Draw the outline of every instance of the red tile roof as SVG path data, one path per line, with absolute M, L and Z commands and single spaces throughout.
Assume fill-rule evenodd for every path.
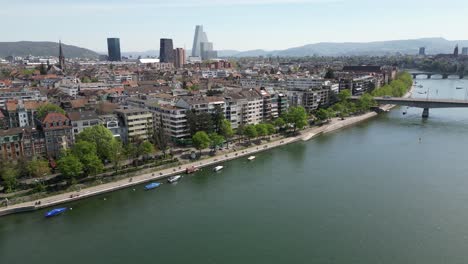
M 67 122 L 67 124 L 69 120 L 64 114 L 53 112 L 49 113 L 45 117 L 42 122 L 44 123 L 61 122 Z
M 24 106 L 26 110 L 34 110 L 38 109 L 41 105 L 46 104 L 46 102 L 34 101 L 24 101 Z M 8 100 L 5 104 L 6 107 L 5 107 L 7 111 L 12 112 L 17 110 L 18 102 L 18 100 Z

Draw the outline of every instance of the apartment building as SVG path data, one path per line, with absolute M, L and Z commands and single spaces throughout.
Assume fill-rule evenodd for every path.
M 317 89 L 321 89 L 324 83 L 324 79 L 318 78 L 288 78 L 284 83 L 284 88 L 288 89 L 289 90 L 304 90 Z
M 40 121 L 40 128 L 43 132 L 45 136 L 46 153 L 48 157 L 56 158 L 65 150 L 72 146 L 74 142 L 73 138 L 72 127 L 70 119 L 63 114 L 54 112 L 50 112 Z
M 153 114 L 149 110 L 140 108 L 132 108 L 124 107 L 124 109 L 117 109 L 114 111 L 122 124 L 126 129 L 126 137 L 124 140 L 125 142 L 132 141 L 137 139 L 144 140 L 148 140 L 152 136 L 154 127 L 153 120 Z
M 29 127 L 27 126 L 36 127 L 35 117 L 34 117 L 37 110 L 41 105 L 45 104 L 45 102 L 28 101 L 20 100 L 8 100 L 5 104 L 5 108 L 1 109 L 6 119 L 7 127 L 11 128 L 22 127 Z
M 263 122 L 264 103 L 263 99 L 260 94 L 256 91 L 252 89 L 246 90 L 234 89 L 236 90 L 230 90 L 226 92 L 224 98 L 226 102 L 227 107 L 226 114 L 226 118 L 231 121 L 232 127 L 236 128 L 241 125 L 253 124 L 257 124 Z
M 165 134 L 173 140 L 181 139 L 185 138 L 190 137 L 190 133 L 188 127 L 186 114 L 188 110 L 171 105 L 156 105 L 148 108 L 154 113 L 155 130 L 163 129 Z
M 71 122 L 73 128 L 72 132 L 74 140 L 75 139 L 77 135 L 87 128 L 101 124 L 101 121 L 98 116 L 94 111 L 84 111 L 82 112 L 71 112 L 67 114 L 67 115 Z
M 46 156 L 45 140 L 44 136 L 41 131 L 39 131 L 32 127 L 25 127 L 23 128 L 14 128 L 6 130 L 0 130 L 0 159 L 5 160 L 15 161 L 21 159 L 31 159 L 35 156 Z
M 13 100 L 34 101 L 39 102 L 37 101 L 41 101 L 43 102 L 47 101 L 47 97 L 46 96 L 42 96 L 39 91 L 35 90 L 21 89 L 22 90 L 12 91 L 2 91 L 0 94 L 0 108 L 5 108 L 6 101 Z

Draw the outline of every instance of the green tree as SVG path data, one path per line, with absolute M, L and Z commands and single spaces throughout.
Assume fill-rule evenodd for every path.
M 84 156 L 79 158 L 80 162 L 82 163 L 84 172 L 88 175 L 96 175 L 104 171 L 104 166 L 102 162 L 96 154 L 88 154 Z
M 48 175 L 51 173 L 51 169 L 47 160 L 40 158 L 35 158 L 27 164 L 27 168 L 29 175 L 36 178 L 43 177 Z
M 138 158 L 138 149 L 136 145 L 132 143 L 129 143 L 125 145 L 124 152 L 126 156 L 130 159 L 134 159 Z
M 97 148 L 94 142 L 79 140 L 73 146 L 71 150 L 73 155 L 79 158 L 83 157 L 83 156 L 92 154 L 96 155 L 97 153 Z
M 258 133 L 255 126 L 253 125 L 249 125 L 245 126 L 244 134 L 249 138 L 249 143 L 250 141 L 250 140 L 256 138 L 258 135 Z
M 275 119 L 273 123 L 275 127 L 279 128 L 278 129 L 278 131 L 284 128 L 286 124 L 285 120 L 281 117 L 279 117 Z
M 221 124 L 220 129 L 220 133 L 226 140 L 229 145 L 229 140 L 233 137 L 234 133 L 234 131 L 231 126 L 231 124 L 228 120 L 224 119 Z
M 360 97 L 358 103 L 358 108 L 359 110 L 364 112 L 370 110 L 371 107 L 376 106 L 376 103 L 372 95 L 366 93 Z
M 196 132 L 192 139 L 193 145 L 196 146 L 194 147 L 200 151 L 200 155 L 202 150 L 208 148 L 211 142 L 211 140 L 207 133 L 203 131 L 198 131 L 200 132 Z
M 216 151 L 216 148 L 224 143 L 224 137 L 216 133 L 210 133 L 209 137 L 210 139 L 211 146 L 214 151 Z
M 289 109 L 285 116 L 285 121 L 288 123 L 293 125 L 295 131 L 298 129 L 302 129 L 307 125 L 308 117 L 306 110 L 301 106 L 297 107 L 293 107 L 289 108 Z
M 330 118 L 329 115 L 329 111 L 326 110 L 326 109 L 320 108 L 322 109 L 317 110 L 315 114 L 316 118 L 321 121 L 324 121 L 329 119 Z
M 340 91 L 338 95 L 338 98 L 340 102 L 344 102 L 348 100 L 351 96 L 352 95 L 350 90 L 346 89 L 341 91 Z
M 32 176 L 29 169 L 29 163 L 31 162 L 24 158 L 19 158 L 16 162 L 15 167 L 18 173 L 18 179 L 25 177 L 29 177 Z
M 149 155 L 154 153 L 155 151 L 154 145 L 150 142 L 148 141 L 144 141 L 143 143 L 138 146 L 138 151 L 140 155 L 144 156 Z
M 224 119 L 225 121 L 224 110 L 218 105 L 216 105 L 212 115 L 212 119 L 213 127 L 214 132 L 219 133 Z
M 116 139 L 115 139 L 111 142 L 110 147 L 110 151 L 111 155 L 110 156 L 110 160 L 112 163 L 114 170 L 117 171 L 120 167 L 121 162 L 126 158 L 125 152 L 121 141 Z
M 270 135 L 272 135 L 276 133 L 276 129 L 274 125 L 269 123 L 264 125 L 266 126 L 266 128 L 268 132 L 267 134 Z
M 86 141 L 94 144 L 97 148 L 97 154 L 99 158 L 103 161 L 109 161 L 111 156 L 111 144 L 114 139 L 114 137 L 111 131 L 102 125 L 99 125 L 84 129 L 83 131 L 76 136 L 76 141 Z
M 70 180 L 72 180 L 79 176 L 83 170 L 83 165 L 77 157 L 70 153 L 67 153 L 64 155 L 58 160 L 57 165 L 58 169 L 64 178 L 66 178 Z
M 2 166 L 0 173 L 1 173 L 1 177 L 3 181 L 5 189 L 5 193 L 6 191 L 8 193 L 13 191 L 16 187 L 17 183 L 18 171 L 12 166 L 4 166 L 3 168 Z
M 196 132 L 201 131 L 205 131 L 209 133 L 213 132 L 213 119 L 211 114 L 203 112 L 199 113 L 197 113 L 193 111 L 188 111 L 186 115 L 187 119 L 187 124 L 191 135 L 193 136 Z
M 255 124 L 255 129 L 257 132 L 257 136 L 259 137 L 263 137 L 267 135 L 268 134 L 268 130 L 265 124 L 261 123 L 256 125 Z
M 245 128 L 244 124 L 240 124 L 236 130 L 236 135 L 240 136 L 239 137 L 239 143 L 242 140 L 245 134 Z
M 164 156 L 166 156 L 166 152 L 169 148 L 169 137 L 165 134 L 163 126 L 164 122 L 161 115 L 160 120 L 160 122 L 156 124 L 158 125 L 158 126 L 153 136 L 154 141 L 159 149 L 160 150 L 162 151 Z
M 47 104 L 41 105 L 37 110 L 37 117 L 42 120 L 48 113 L 55 112 L 63 114 L 65 114 L 65 111 L 57 105 L 49 103 Z
M 71 151 L 73 155 L 79 159 L 83 166 L 83 169 L 86 175 L 96 175 L 104 170 L 104 166 L 102 162 L 99 158 L 97 154 L 97 149 L 95 143 L 87 141 L 79 140 L 73 147 Z

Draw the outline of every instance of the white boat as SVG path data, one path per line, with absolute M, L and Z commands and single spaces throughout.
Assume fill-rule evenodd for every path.
M 253 161 L 256 157 L 255 156 L 252 156 L 248 157 L 249 162 L 250 161 Z
M 178 181 L 183 176 L 179 175 L 174 176 L 170 177 L 169 177 L 167 181 L 170 183 L 174 183 Z
M 221 170 L 225 167 L 221 166 L 216 166 L 214 169 L 215 173 L 216 172 Z

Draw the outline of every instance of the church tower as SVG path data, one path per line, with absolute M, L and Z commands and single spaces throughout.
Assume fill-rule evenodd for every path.
M 65 58 L 63 52 L 61 41 L 60 39 L 59 41 L 59 67 L 63 72 L 65 69 Z
M 453 56 L 454 55 L 456 57 L 458 57 L 459 53 L 459 51 L 458 44 L 457 44 L 454 50 Z

